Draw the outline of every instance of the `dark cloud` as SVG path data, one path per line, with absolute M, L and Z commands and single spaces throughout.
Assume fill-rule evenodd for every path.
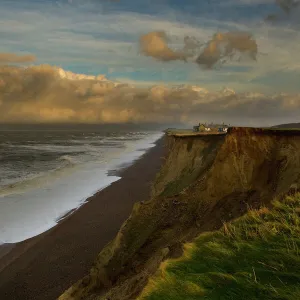
M 264 21 L 272 23 L 277 21 L 281 18 L 276 14 L 269 14 L 264 20 Z
M 0 67 L 0 122 L 82 122 L 86 123 L 135 122 L 147 122 L 168 123 L 209 121 L 222 121 L 234 124 L 250 124 L 254 120 L 258 124 L 268 125 L 277 123 L 279 119 L 285 122 L 292 117 L 296 118 L 300 107 L 300 95 L 281 95 L 267 96 L 259 94 L 239 94 L 219 92 L 198 93 L 191 87 L 173 88 L 161 86 L 156 86 L 149 88 L 136 88 L 124 84 L 116 86 L 112 82 L 89 80 L 75 80 L 61 79 L 56 69 L 46 65 L 25 68 L 11 67 Z
M 253 38 L 251 34 L 244 32 L 228 32 L 224 33 L 216 33 L 213 37 L 207 44 L 207 45 L 202 51 L 196 60 L 196 63 L 203 66 L 207 68 L 211 68 L 219 63 L 223 63 L 236 57 L 240 59 L 242 55 L 246 55 L 253 60 L 256 60 L 258 49 L 256 41 Z
M 292 9 L 297 8 L 295 7 L 299 6 L 300 2 L 299 0 L 276 0 L 276 4 L 287 14 L 289 14 L 290 13 Z
M 181 51 L 174 51 L 167 45 L 168 39 L 166 33 L 162 31 L 156 31 L 140 36 L 140 45 L 141 53 L 147 56 L 150 56 L 158 60 L 167 62 L 177 60 L 182 60 L 186 61 L 193 57 L 197 57 L 195 61 L 197 64 L 207 68 L 211 68 L 220 63 L 223 63 L 229 60 L 237 59 L 241 59 L 242 55 L 246 55 L 253 60 L 256 60 L 257 52 L 257 43 L 249 33 L 243 32 L 234 32 L 216 33 L 211 40 L 206 43 L 202 43 L 194 37 L 190 36 L 185 36 L 183 40 L 184 45 Z
M 15 63 L 23 63 L 32 62 L 36 60 L 36 57 L 33 55 L 18 55 L 11 53 L 0 53 L 0 64 Z
M 298 0 L 276 0 L 275 2 L 282 11 L 283 13 L 274 14 L 270 14 L 263 20 L 270 23 L 274 23 L 280 21 L 292 21 L 292 23 L 299 23 L 300 1 Z
M 199 40 L 192 36 L 185 36 L 184 38 L 184 42 L 183 53 L 185 53 L 187 57 L 193 56 L 199 52 L 199 50 L 203 45 L 203 43 L 199 41 Z

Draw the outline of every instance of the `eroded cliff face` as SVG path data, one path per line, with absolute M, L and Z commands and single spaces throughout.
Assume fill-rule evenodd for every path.
M 300 131 L 288 131 L 247 128 L 230 128 L 228 135 L 188 136 L 178 136 L 174 135 L 166 137 L 169 153 L 153 187 L 153 195 L 148 202 L 136 204 L 130 217 L 123 225 L 115 239 L 101 251 L 91 272 L 62 295 L 59 299 L 104 299 L 117 300 L 136 299 L 147 282 L 148 278 L 156 271 L 162 261 L 166 258 L 180 255 L 182 243 L 189 241 L 203 231 L 212 230 L 222 227 L 223 222 L 231 220 L 244 214 L 248 208 L 256 208 L 264 205 L 268 206 L 274 197 L 285 193 L 292 187 L 300 183 Z
M 225 135 L 210 136 L 210 135 L 198 137 L 193 136 L 177 137 L 173 135 L 169 135 L 166 140 L 168 151 L 168 155 L 165 162 L 160 171 L 153 186 L 153 192 L 152 197 L 160 195 L 173 195 L 178 194 L 200 177 L 210 168 L 220 147 L 224 141 Z

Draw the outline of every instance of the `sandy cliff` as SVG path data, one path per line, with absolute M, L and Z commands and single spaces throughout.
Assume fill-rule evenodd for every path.
M 300 131 L 245 128 L 230 128 L 228 135 L 196 136 L 178 136 L 174 135 L 166 136 L 166 142 L 169 150 L 164 165 L 156 178 L 151 199 L 144 203 L 136 204 L 129 219 L 124 223 L 115 239 L 102 250 L 89 274 L 71 287 L 59 299 L 71 299 L 135 299 L 142 290 L 148 279 L 157 269 L 160 264 L 165 258 L 179 256 L 182 252 L 182 243 L 191 240 L 202 232 L 222 227 L 223 222 L 231 220 L 244 214 L 249 207 L 256 208 L 265 205 L 269 205 L 274 196 L 283 194 L 300 183 Z

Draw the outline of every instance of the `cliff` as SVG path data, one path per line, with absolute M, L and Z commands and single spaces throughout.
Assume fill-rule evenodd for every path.
M 169 150 L 164 164 L 154 183 L 152 196 L 149 201 L 136 204 L 129 219 L 124 223 L 115 239 L 100 252 L 90 273 L 67 290 L 59 299 L 103 299 L 118 300 L 135 299 L 141 292 L 151 275 L 155 273 L 161 262 L 167 258 L 173 258 L 181 255 L 183 243 L 190 241 L 203 232 L 215 230 L 221 228 L 223 224 L 245 214 L 249 208 L 270 207 L 273 197 L 283 195 L 300 183 L 300 131 L 294 130 L 288 130 L 245 128 L 232 127 L 227 134 L 219 135 L 166 135 L 166 144 Z
M 220 230 L 200 234 L 192 243 L 186 243 L 184 254 L 179 258 L 164 261 L 155 275 L 151 277 L 138 300 L 156 300 L 161 299 L 184 300 L 197 300 L 201 299 L 210 300 L 220 299 L 225 300 L 238 300 L 277 299 L 295 300 L 300 299 L 299 281 L 300 283 L 300 260 L 299 256 L 300 238 L 300 193 L 293 193 L 279 199 L 273 199 L 271 209 L 263 208 L 256 210 L 250 210 L 243 216 L 229 223 L 225 223 Z

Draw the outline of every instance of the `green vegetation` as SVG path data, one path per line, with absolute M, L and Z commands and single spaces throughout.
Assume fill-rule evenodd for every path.
M 293 196 L 287 196 L 282 200 L 274 200 L 272 209 L 265 208 L 254 211 L 250 211 L 244 216 L 231 223 L 225 224 L 219 231 L 202 234 L 192 244 L 186 244 L 184 256 L 178 259 L 169 260 L 163 263 L 156 275 L 148 284 L 139 299 L 154 300 L 165 300 L 169 299 L 180 300 L 208 299 L 212 300 L 269 299 L 282 299 L 293 300 L 300 299 L 300 193 Z
M 224 132 L 220 132 L 216 131 L 213 130 L 208 132 L 202 131 L 198 131 L 194 132 L 193 130 L 181 130 L 171 129 L 173 130 L 168 130 L 165 132 L 169 135 L 180 137 L 186 137 L 204 135 L 210 136 L 215 135 L 225 135 L 228 133 Z M 267 133 L 280 134 L 280 135 L 288 133 L 293 135 L 296 134 L 298 135 L 300 132 L 300 128 L 291 128 L 271 127 L 261 127 L 257 128 L 253 127 L 229 127 L 229 131 L 232 128 L 236 128 L 241 129 L 241 128 L 257 130 L 263 132 Z
M 173 128 L 171 129 L 167 129 L 165 132 L 170 135 L 177 134 L 190 134 L 194 132 L 193 129 L 177 129 Z

